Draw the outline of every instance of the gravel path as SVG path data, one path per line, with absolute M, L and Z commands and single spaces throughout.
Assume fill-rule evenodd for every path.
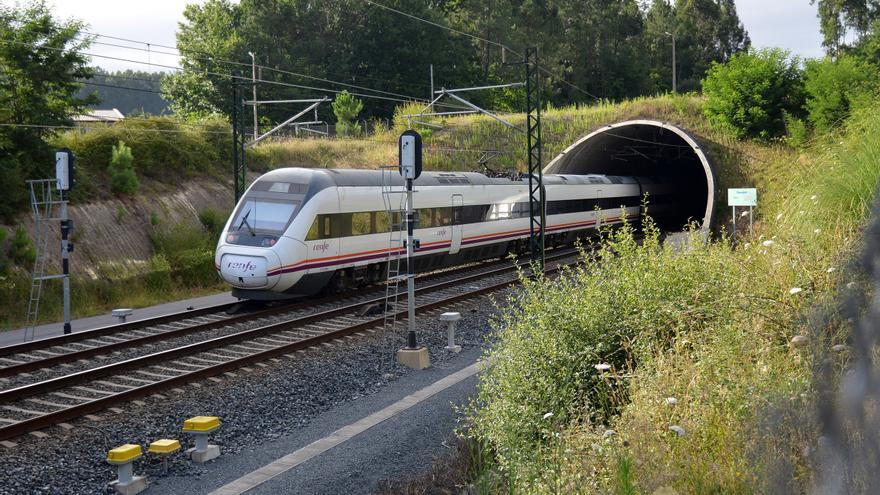
M 262 444 L 309 424 L 317 415 L 334 407 L 375 393 L 403 375 L 414 372 L 395 363 L 392 354 L 404 341 L 404 332 L 384 332 L 380 329 L 366 338 L 355 338 L 299 353 L 299 359 L 283 358 L 221 376 L 221 381 L 206 380 L 166 394 L 146 398 L 139 404 L 133 403 L 123 406 L 122 412 L 102 411 L 98 421 L 76 420 L 71 431 L 56 427 L 46 431 L 48 438 L 37 438 L 31 435 L 16 439 L 17 447 L 0 449 L 0 461 L 6 468 L 0 475 L 0 493 L 100 493 L 108 490 L 108 482 L 116 478 L 114 469 L 103 460 L 108 449 L 126 443 L 139 443 L 144 446 L 158 438 L 178 438 L 186 447 L 192 440 L 179 432 L 183 420 L 194 415 L 219 415 L 224 424 L 214 439 L 226 456 L 249 452 Z M 495 309 L 487 297 L 476 301 L 461 303 L 455 309 L 463 314 L 456 340 L 467 349 L 484 346 L 489 320 Z M 148 474 L 153 485 L 168 487 L 182 479 L 198 479 L 206 474 L 205 467 L 185 461 L 183 455 L 174 455 L 169 465 L 169 475 L 162 478 L 160 464 L 147 456 L 136 463 L 136 472 Z M 453 356 L 445 350 L 445 327 L 433 315 L 420 318 L 420 340 L 430 348 L 432 364 L 439 365 Z

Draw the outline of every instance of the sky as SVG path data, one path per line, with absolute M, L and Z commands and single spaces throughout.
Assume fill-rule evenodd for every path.
M 57 16 L 63 18 L 76 17 L 90 24 L 90 32 L 151 43 L 148 53 L 146 44 L 101 38 L 96 41 L 133 47 L 137 50 L 95 44 L 89 49 L 89 53 L 125 59 L 139 60 L 143 64 L 98 57 L 93 58 L 94 64 L 110 70 L 170 70 L 166 66 L 177 66 L 177 57 L 161 53 L 174 51 L 156 45 L 175 46 L 175 30 L 183 18 L 183 8 L 188 3 L 203 3 L 203 0 L 48 0 Z M 802 57 L 818 57 L 822 55 L 821 38 L 815 4 L 810 6 L 810 0 L 736 0 L 737 9 L 755 47 L 778 46 L 789 50 Z M 0 0 L 4 3 L 10 3 L 14 0 Z

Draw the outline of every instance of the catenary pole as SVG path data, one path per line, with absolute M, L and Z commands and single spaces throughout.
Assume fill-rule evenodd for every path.
M 253 138 L 256 142 L 258 135 L 258 115 L 257 100 L 256 73 L 255 52 L 248 52 L 252 59 L 252 78 L 253 104 Z

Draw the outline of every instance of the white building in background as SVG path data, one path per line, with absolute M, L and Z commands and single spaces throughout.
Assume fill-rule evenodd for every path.
M 74 123 L 78 126 L 98 123 L 113 124 L 126 118 L 118 109 L 114 108 L 112 109 L 99 109 L 91 110 L 84 114 L 75 116 L 73 118 Z

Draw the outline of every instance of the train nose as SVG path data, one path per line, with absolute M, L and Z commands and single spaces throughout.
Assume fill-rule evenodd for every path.
M 226 282 L 234 286 L 244 288 L 263 288 L 267 286 L 268 282 L 268 269 L 269 261 L 265 256 L 234 254 L 224 254 L 221 259 L 220 268 L 221 275 Z M 267 254 L 273 255 L 271 252 Z

